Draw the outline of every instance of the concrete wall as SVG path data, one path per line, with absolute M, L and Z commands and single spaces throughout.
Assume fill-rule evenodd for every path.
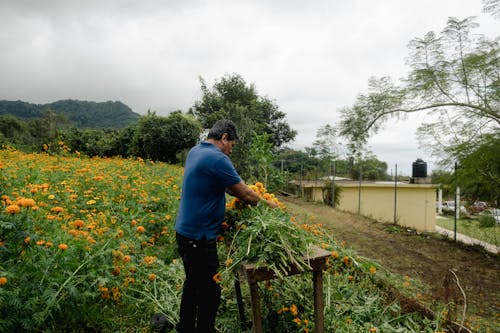
M 393 183 L 388 182 L 380 183 L 362 183 L 360 188 L 359 182 L 340 182 L 338 183 L 342 188 L 340 199 L 340 204 L 336 208 L 342 210 L 363 215 L 379 221 L 393 223 L 395 215 L 397 225 L 407 226 L 420 231 L 434 231 L 436 224 L 435 216 L 436 214 L 436 189 L 434 185 L 428 184 L 416 184 L 398 183 L 396 187 Z M 319 202 L 323 202 L 322 192 L 319 184 L 308 183 L 303 185 L 303 197 L 307 200 L 311 200 Z

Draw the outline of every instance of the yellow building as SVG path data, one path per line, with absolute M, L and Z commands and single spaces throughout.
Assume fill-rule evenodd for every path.
M 336 185 L 341 186 L 340 203 L 336 208 L 340 210 L 346 211 L 369 217 L 381 222 L 387 222 L 409 227 L 421 231 L 435 231 L 436 221 L 436 187 L 431 184 L 415 184 L 387 182 L 370 182 L 340 181 Z M 295 193 L 307 200 L 323 202 L 323 189 L 325 185 L 324 181 L 296 181 L 292 183 L 296 188 Z

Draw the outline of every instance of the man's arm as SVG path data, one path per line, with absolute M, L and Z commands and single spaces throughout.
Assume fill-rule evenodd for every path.
M 265 202 L 269 207 L 273 208 L 277 208 L 278 206 L 276 203 L 270 200 L 266 200 L 262 198 L 248 186 L 242 181 L 227 188 L 227 193 L 238 198 L 248 204 L 253 205 L 257 205 L 258 202 L 261 201 Z

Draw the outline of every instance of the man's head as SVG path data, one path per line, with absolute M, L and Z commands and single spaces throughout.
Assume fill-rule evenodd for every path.
M 213 142 L 227 155 L 231 155 L 232 149 L 236 142 L 239 138 L 237 134 L 237 129 L 235 124 L 231 120 L 223 119 L 216 122 L 209 131 L 207 138 L 208 140 Z
M 209 132 L 207 138 L 210 139 L 221 140 L 224 133 L 227 133 L 227 139 L 233 141 L 238 140 L 239 138 L 237 134 L 237 130 L 236 126 L 231 120 L 223 119 L 218 121 L 212 126 L 212 127 Z

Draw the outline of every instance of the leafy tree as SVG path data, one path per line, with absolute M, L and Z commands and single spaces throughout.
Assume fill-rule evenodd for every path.
M 5 115 L 0 115 L 0 144 L 19 144 L 26 143 L 29 132 L 25 122 L 9 114 Z
M 378 131 L 386 120 L 393 116 L 400 117 L 413 112 L 429 111 L 438 117 L 438 121 L 421 129 L 420 134 L 433 135 L 440 132 L 442 138 L 449 134 L 448 140 L 455 143 L 466 142 L 478 134 L 498 131 L 500 123 L 500 91 L 499 46 L 498 40 L 489 40 L 482 36 L 473 35 L 470 31 L 477 26 L 471 17 L 464 20 L 449 18 L 446 28 L 438 35 L 431 31 L 422 38 L 416 38 L 408 44 L 411 51 L 409 62 L 412 71 L 399 85 L 394 84 L 388 76 L 379 79 L 371 78 L 369 82 L 369 94 L 360 94 L 352 107 L 343 110 L 340 126 L 342 135 L 349 139 L 354 148 L 363 147 L 369 135 Z M 446 154 L 442 145 L 431 145 L 436 154 Z
M 339 155 L 338 153 L 339 149 L 338 137 L 336 128 L 329 124 L 326 124 L 318 129 L 316 135 L 316 139 L 313 143 L 314 152 L 318 158 L 322 161 L 324 167 L 326 170 L 334 159 L 338 159 Z
M 250 173 L 255 181 L 263 181 L 265 186 L 268 187 L 268 179 L 273 160 L 274 160 L 273 147 L 269 139 L 269 135 L 266 133 L 259 135 L 255 134 L 253 138 L 248 157 L 251 161 L 250 168 Z
M 195 145 L 199 138 L 200 132 L 200 126 L 196 120 L 178 111 L 172 113 L 167 117 L 162 117 L 158 116 L 153 112 L 148 111 L 147 115 L 141 117 L 137 126 L 134 137 L 132 141 L 132 151 L 135 155 L 154 160 L 165 161 L 171 163 L 175 163 L 179 162 L 177 154 Z
M 471 142 L 465 143 L 457 146 L 455 154 L 459 156 L 458 163 L 458 177 L 459 185 L 464 196 L 471 201 L 480 200 L 484 200 L 498 205 L 500 198 L 500 191 L 497 190 L 500 188 L 500 132 L 492 134 L 486 134 Z
M 487 13 L 491 13 L 494 17 L 499 18 L 500 18 L 500 0 L 483 0 L 483 11 Z
M 237 125 L 240 139 L 233 152 L 232 159 L 242 175 L 248 178 L 250 166 L 247 157 L 252 145 L 253 134 L 261 135 L 265 134 L 269 135 L 269 142 L 275 147 L 280 147 L 285 143 L 293 140 L 296 135 L 296 131 L 292 130 L 284 119 L 286 114 L 279 109 L 275 102 L 266 97 L 259 96 L 253 84 L 248 85 L 240 75 L 235 74 L 224 76 L 211 87 L 208 87 L 204 80 L 200 77 L 202 96 L 201 100 L 196 102 L 189 112 L 201 121 L 203 128 L 208 129 L 219 119 L 230 119 Z

